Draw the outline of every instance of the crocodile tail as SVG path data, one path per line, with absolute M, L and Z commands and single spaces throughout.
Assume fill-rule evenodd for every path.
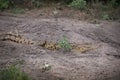
M 24 38 L 20 35 L 15 34 L 11 33 L 6 33 L 5 35 L 4 33 L 2 37 L 0 37 L 0 40 L 5 41 L 11 41 L 16 43 L 25 44 L 31 45 L 35 43 L 34 42 L 30 40 Z

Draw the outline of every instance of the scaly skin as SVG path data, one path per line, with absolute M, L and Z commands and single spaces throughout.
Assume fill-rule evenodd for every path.
M 32 45 L 36 43 L 36 46 L 37 45 L 49 50 L 58 50 L 62 48 L 57 44 L 57 43 L 45 41 L 46 40 L 41 41 L 40 39 L 40 41 L 36 41 L 36 42 L 34 40 L 34 42 L 30 40 L 26 39 L 21 35 L 10 33 L 4 33 L 0 35 L 0 40 L 5 41 L 11 41 L 17 43 L 23 44 Z M 72 48 L 71 50 L 73 51 L 77 51 L 83 53 L 87 52 L 88 51 L 96 49 L 100 47 L 100 45 L 96 46 L 94 46 L 91 44 L 82 44 L 70 43 L 70 44 Z
M 82 44 L 70 43 L 70 44 L 72 48 L 71 50 L 73 51 L 77 51 L 83 53 L 87 52 L 88 51 L 96 49 L 100 47 L 100 45 L 93 46 L 92 44 Z M 41 41 L 37 44 L 40 44 L 38 45 L 46 49 L 51 50 L 58 50 L 62 48 L 56 43 L 44 41 Z
M 93 46 L 92 44 L 88 44 L 90 45 L 86 44 L 88 45 L 84 44 L 82 45 L 77 45 L 73 47 L 72 48 L 73 51 L 77 51 L 83 53 L 87 52 L 88 51 L 96 49 L 100 47 L 100 45 Z
M 49 50 L 59 50 L 60 48 L 61 47 L 57 44 L 52 42 L 43 41 L 39 41 L 38 44 L 40 46 Z
M 5 41 L 9 41 L 17 43 L 26 44 L 30 45 L 34 44 L 34 42 L 30 40 L 24 38 L 20 35 L 11 33 L 5 33 L 1 34 L 0 40 Z

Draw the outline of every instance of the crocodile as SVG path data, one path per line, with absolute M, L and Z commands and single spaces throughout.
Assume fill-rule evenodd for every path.
M 49 50 L 58 50 L 62 48 L 58 45 L 58 44 L 51 41 L 49 42 L 45 40 L 43 41 L 39 41 L 37 44 L 42 47 Z
M 37 41 L 33 41 L 23 37 L 23 35 L 11 33 L 12 32 L 7 32 L 9 33 L 4 33 L 0 34 L 0 40 L 5 41 L 9 41 L 22 44 L 32 45 L 36 44 L 34 45 L 40 46 L 45 49 L 46 49 L 54 51 L 55 50 L 59 50 L 63 48 L 57 43 L 51 41 L 41 40 Z M 83 53 L 87 52 L 88 51 L 96 49 L 100 47 L 100 45 L 95 46 L 91 44 L 82 44 L 70 43 L 71 47 L 72 52 L 73 51 L 77 51 Z
M 100 44 L 96 45 L 90 44 L 77 44 L 73 46 L 72 45 L 72 50 L 75 51 L 83 53 L 88 52 L 88 51 L 98 49 L 101 45 Z
M 82 53 L 86 53 L 85 52 L 99 48 L 101 45 L 99 44 L 95 46 L 96 45 L 88 44 L 89 43 L 85 44 L 87 43 L 83 44 L 70 43 L 71 47 L 72 52 L 73 51 L 77 51 Z M 51 42 L 50 42 L 43 40 L 45 41 L 41 41 L 37 44 L 40 44 L 38 45 L 46 49 L 51 50 L 59 50 L 63 48 L 57 43 Z
M 17 43 L 26 44 L 31 45 L 35 43 L 31 40 L 29 40 L 25 38 L 21 35 L 12 33 L 10 32 L 6 32 L 8 33 L 1 33 L 0 38 L 1 41 L 9 41 Z

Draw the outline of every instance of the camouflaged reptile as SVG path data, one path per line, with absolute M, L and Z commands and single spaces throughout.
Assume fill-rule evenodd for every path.
M 84 53 L 88 51 L 98 49 L 101 45 L 100 44 L 94 45 L 89 43 L 79 44 L 73 44 L 72 42 L 71 47 L 72 45 L 72 51 L 76 51 L 79 52 Z
M 87 43 L 83 44 L 70 43 L 71 47 L 71 51 L 75 51 L 79 52 L 84 53 L 88 51 L 96 49 L 100 47 L 102 45 L 99 44 L 95 45 Z M 37 45 L 49 50 L 59 50 L 63 48 L 57 43 L 53 42 L 49 42 L 44 40 L 45 41 L 39 41 L 37 44 Z
M 37 41 L 35 41 L 29 40 L 23 37 L 22 35 L 16 34 L 10 32 L 8 33 L 4 33 L 0 34 L 0 40 L 5 41 L 9 41 L 22 44 L 33 45 L 35 44 L 49 50 L 57 50 L 61 49 L 60 45 L 57 44 L 59 43 L 44 41 L 46 40 L 41 41 L 43 40 Z M 93 44 L 82 44 L 70 43 L 71 47 L 72 47 L 71 50 L 73 51 L 77 51 L 83 53 L 87 52 L 88 51 L 96 49 L 100 47 L 100 45 L 94 46 L 91 45 Z
M 53 50 L 58 50 L 62 48 L 58 45 L 58 44 L 53 42 L 49 42 L 44 40 L 45 41 L 39 41 L 37 44 L 42 47 L 46 49 Z
M 0 40 L 5 41 L 9 41 L 22 44 L 26 44 L 30 45 L 34 44 L 34 42 L 23 37 L 22 35 L 16 34 L 9 32 L 8 33 L 4 33 L 0 34 Z

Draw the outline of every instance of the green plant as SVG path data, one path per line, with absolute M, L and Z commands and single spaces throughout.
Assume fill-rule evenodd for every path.
M 42 3 L 38 0 L 31 0 L 31 2 L 33 6 L 34 7 L 39 8 L 44 5 L 42 4 L 44 3 Z
M 17 65 L 21 66 L 21 65 L 25 64 L 25 61 L 23 60 L 18 59 L 16 60 L 11 64 L 15 66 Z
M 112 7 L 118 6 L 118 2 L 117 4 L 116 0 L 112 0 L 108 2 L 108 6 L 114 8 Z
M 73 2 L 68 6 L 80 9 L 85 9 L 86 7 L 86 1 L 84 0 L 73 0 Z
M 111 19 L 110 18 L 108 14 L 103 14 L 102 17 L 102 19 L 107 20 Z
M 14 66 L 10 66 L 6 69 L 4 69 L 0 71 L 0 80 L 31 80 L 28 76 L 27 74 L 26 74 L 22 71 Z
M 103 11 L 109 10 L 109 6 L 101 4 L 98 5 L 98 10 L 99 8 L 102 12 Z
M 13 13 L 20 14 L 24 13 L 26 11 L 22 8 L 13 8 L 12 11 Z
M 69 42 L 65 36 L 63 36 L 63 40 L 62 38 L 58 43 L 59 46 L 65 51 L 70 51 L 71 50 L 71 46 Z
M 0 0 L 0 10 L 2 10 L 8 8 L 10 5 L 10 0 Z

